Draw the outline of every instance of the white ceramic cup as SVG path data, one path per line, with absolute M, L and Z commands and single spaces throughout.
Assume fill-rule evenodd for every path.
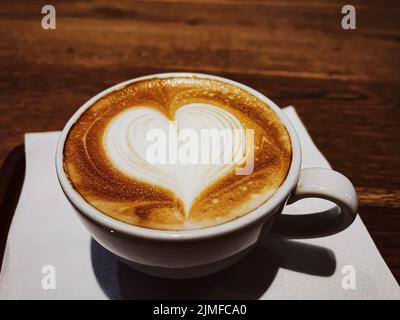
M 168 278 L 193 278 L 213 273 L 223 269 L 236 262 L 261 240 L 270 229 L 276 217 L 281 214 L 283 208 L 286 204 L 308 197 L 328 199 L 336 204 L 341 209 L 335 215 L 335 222 L 332 226 L 332 232 L 338 232 L 348 227 L 356 217 L 358 204 L 355 190 L 351 182 L 343 175 L 333 170 L 321 168 L 311 168 L 301 169 L 301 153 L 300 144 L 296 133 L 285 115 L 276 104 L 260 93 L 242 84 L 216 76 L 193 73 L 163 73 L 137 78 L 116 85 L 98 94 L 85 103 L 70 119 L 61 134 L 56 153 L 56 169 L 58 178 L 63 191 L 94 239 L 118 258 L 136 269 L 151 275 Z M 268 104 L 278 116 L 289 132 L 292 145 L 292 157 L 289 172 L 284 182 L 269 200 L 253 211 L 235 220 L 220 225 L 194 230 L 171 231 L 157 230 L 131 225 L 112 218 L 104 214 L 85 201 L 69 182 L 63 167 L 63 151 L 66 138 L 71 127 L 84 111 L 100 98 L 131 83 L 145 79 L 173 77 L 176 76 L 194 76 L 219 80 L 241 88 Z M 320 215 L 332 219 L 328 212 Z

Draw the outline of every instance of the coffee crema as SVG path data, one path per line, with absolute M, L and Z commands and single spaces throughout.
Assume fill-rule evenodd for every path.
M 268 200 L 284 181 L 290 166 L 292 154 L 290 138 L 286 128 L 275 113 L 267 104 L 241 88 L 218 80 L 192 76 L 180 76 L 168 78 L 151 78 L 132 83 L 101 98 L 86 109 L 70 129 L 64 147 L 64 169 L 73 187 L 87 202 L 108 216 L 127 223 L 148 228 L 167 230 L 180 230 L 202 228 L 227 222 L 251 212 Z M 249 129 L 252 133 L 252 153 L 242 153 L 250 148 L 248 135 L 240 135 L 233 143 L 232 154 L 241 153 L 245 162 L 235 163 L 190 163 L 156 164 L 148 162 L 146 156 L 149 146 L 146 133 L 155 128 L 166 130 L 167 126 L 175 125 L 178 132 L 188 128 L 198 133 L 205 129 L 230 129 L 243 132 Z M 237 170 L 243 167 L 250 157 L 254 165 L 250 174 L 238 174 Z

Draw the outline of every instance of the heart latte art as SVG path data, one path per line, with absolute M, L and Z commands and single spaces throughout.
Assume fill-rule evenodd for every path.
M 183 203 L 186 215 L 190 210 L 192 204 L 198 194 L 213 182 L 228 173 L 235 166 L 234 157 L 238 152 L 242 157 L 246 142 L 241 132 L 245 131 L 239 120 L 224 110 L 210 104 L 200 103 L 183 105 L 175 112 L 175 122 L 170 121 L 164 114 L 149 107 L 138 107 L 127 110 L 116 117 L 109 125 L 104 136 L 104 145 L 106 153 L 115 167 L 130 176 L 166 188 L 179 196 Z M 235 141 L 232 133 L 231 142 L 232 147 L 228 151 L 226 164 L 220 159 L 213 161 L 211 156 L 223 154 L 227 145 L 222 141 L 217 145 L 212 143 L 209 139 L 205 139 L 206 145 L 198 141 L 202 134 L 208 127 L 211 138 L 214 129 L 217 135 L 225 130 L 238 133 Z M 161 132 L 161 147 L 157 150 L 165 155 L 158 161 L 150 156 L 149 152 L 154 145 L 153 141 L 148 141 L 155 127 Z M 189 149 L 196 148 L 195 158 L 186 160 L 182 156 L 183 146 L 191 143 Z M 183 143 L 178 139 L 178 135 L 186 129 L 192 129 L 186 133 L 191 134 L 194 139 Z M 202 163 L 199 158 L 207 151 L 213 151 Z
M 217 80 L 192 77 L 156 78 L 135 82 L 98 100 L 83 113 L 70 130 L 64 148 L 64 167 L 72 185 L 87 202 L 109 216 L 124 222 L 153 229 L 176 230 L 200 228 L 224 223 L 248 213 L 267 201 L 282 183 L 287 175 L 291 159 L 291 146 L 288 134 L 284 126 L 269 106 L 241 88 Z

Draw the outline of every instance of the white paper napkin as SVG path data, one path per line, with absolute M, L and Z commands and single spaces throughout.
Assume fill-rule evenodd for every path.
M 231 268 L 206 278 L 190 280 L 166 280 L 150 277 L 135 271 L 116 261 L 114 257 L 93 240 L 78 219 L 61 190 L 56 177 L 54 162 L 56 146 L 59 132 L 31 133 L 25 135 L 26 174 L 22 193 L 10 229 L 0 277 L 0 299 L 154 299 L 168 298 L 283 299 L 400 299 L 400 289 L 374 244 L 359 216 L 350 228 L 336 235 L 323 238 L 300 240 L 288 240 L 278 236 L 271 235 L 245 258 Z M 290 107 L 284 110 L 297 131 L 301 141 L 303 153 L 303 167 L 314 166 L 329 166 L 328 162 L 314 145 L 294 109 Z M 303 200 L 285 209 L 288 214 L 297 214 L 303 211 L 320 211 L 333 205 L 321 200 Z

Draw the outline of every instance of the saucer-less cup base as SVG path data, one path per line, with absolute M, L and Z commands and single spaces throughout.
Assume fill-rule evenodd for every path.
M 116 256 L 117 259 L 136 270 L 149 275 L 161 278 L 172 279 L 191 279 L 206 276 L 217 272 L 227 268 L 237 262 L 245 256 L 253 247 L 252 246 L 230 257 L 211 263 L 204 265 L 192 267 L 180 268 L 169 268 L 157 267 L 142 265 L 133 262 L 120 257 Z
M 111 232 L 93 223 L 83 216 L 79 215 L 83 223 L 95 240 L 108 250 L 113 253 L 116 258 L 126 264 L 138 271 L 157 277 L 173 279 L 187 279 L 200 277 L 215 273 L 228 267 L 240 260 L 243 257 L 266 235 L 272 226 L 275 215 L 270 217 L 267 221 L 261 224 L 255 224 L 246 228 L 246 232 L 238 232 L 227 235 L 222 235 L 211 239 L 187 242 L 177 241 L 170 242 L 147 240 L 125 236 L 116 232 Z
M 347 178 L 335 171 L 321 168 L 309 168 L 301 170 L 301 150 L 297 135 L 283 112 L 270 100 L 258 92 L 242 84 L 226 79 L 209 75 L 188 73 L 169 73 L 149 76 L 135 79 L 119 84 L 100 93 L 88 101 L 72 116 L 61 134 L 56 154 L 56 171 L 61 186 L 67 198 L 75 208 L 78 215 L 95 240 L 121 260 L 139 271 L 158 277 L 180 279 L 200 277 L 219 271 L 238 261 L 268 233 L 276 216 L 278 216 L 287 202 L 291 203 L 303 198 L 314 197 L 330 200 L 339 206 L 341 213 L 334 215 L 337 222 L 333 226 L 333 232 L 338 232 L 346 228 L 354 221 L 357 211 L 357 197 L 353 186 Z M 72 187 L 63 169 L 63 152 L 65 140 L 69 130 L 79 116 L 97 100 L 112 91 L 120 89 L 130 83 L 148 78 L 158 77 L 193 76 L 211 78 L 235 85 L 247 91 L 266 103 L 273 109 L 289 132 L 292 144 L 292 161 L 287 177 L 281 186 L 268 201 L 250 213 L 235 220 L 216 226 L 196 230 L 168 231 L 149 229 L 127 224 L 107 216 L 90 205 Z M 332 214 L 322 214 L 321 219 L 327 218 L 332 219 Z

